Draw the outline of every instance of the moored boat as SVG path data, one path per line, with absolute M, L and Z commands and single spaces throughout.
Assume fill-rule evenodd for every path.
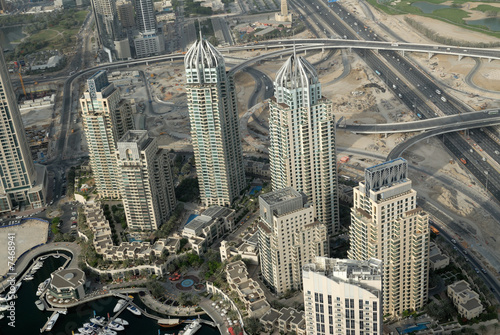
M 101 316 L 97 316 L 95 317 L 90 319 L 91 322 L 98 325 L 103 326 L 104 326 L 104 325 L 106 321 L 105 317 Z
M 127 310 L 128 310 L 132 313 L 138 316 L 142 315 L 141 314 L 141 313 L 135 306 L 129 305 L 128 307 L 127 305 Z
M 39 296 L 43 293 L 49 284 L 51 279 L 49 278 L 47 278 L 44 282 L 40 283 L 37 290 L 36 295 Z
M 201 327 L 201 323 L 199 319 L 195 319 L 191 324 L 186 325 L 183 332 L 181 333 L 184 335 L 192 335 L 196 333 Z M 181 334 L 180 332 L 179 334 Z
M 51 331 L 59 317 L 59 313 L 55 313 L 50 319 L 45 330 L 48 332 Z
M 126 320 L 119 318 L 115 318 L 114 321 L 115 323 L 125 326 L 129 325 L 129 322 Z
M 162 327 L 168 328 L 177 326 L 183 323 L 185 321 L 177 318 L 175 319 L 159 319 L 158 321 L 158 325 Z
M 25 281 L 30 281 L 34 279 L 34 276 L 31 274 L 26 275 L 23 279 Z
M 118 324 L 114 322 L 112 322 L 107 326 L 112 330 L 117 331 L 121 331 L 125 329 L 123 325 Z
M 42 311 L 45 310 L 45 306 L 43 302 L 39 299 L 35 301 L 35 305 L 36 305 L 38 309 Z
M 125 299 L 120 299 L 117 303 L 113 310 L 114 314 L 115 313 L 122 309 L 124 305 L 128 303 L 127 302 Z

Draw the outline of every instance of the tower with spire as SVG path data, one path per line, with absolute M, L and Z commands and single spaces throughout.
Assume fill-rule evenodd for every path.
M 200 40 L 196 41 L 190 48 L 185 56 L 186 86 L 189 114 L 191 126 L 191 137 L 193 146 L 201 200 L 205 206 L 216 205 L 230 205 L 245 187 L 245 179 L 243 163 L 242 148 L 240 139 L 234 82 L 232 76 L 226 72 L 224 58 L 216 48 L 200 36 Z
M 332 102 L 322 96 L 321 87 L 316 70 L 307 60 L 293 53 L 286 61 L 277 73 L 274 85 L 275 96 L 271 98 L 269 105 L 270 111 L 270 150 L 271 180 L 273 192 L 286 187 L 291 187 L 307 195 L 316 209 L 316 218 L 327 226 L 330 234 L 338 231 L 339 221 L 337 185 L 336 151 L 335 140 L 335 119 Z

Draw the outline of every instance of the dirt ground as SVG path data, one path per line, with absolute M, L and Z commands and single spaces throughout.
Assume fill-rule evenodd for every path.
M 0 259 L 2 260 L 0 263 L 0 274 L 4 274 L 8 272 L 8 265 L 12 260 L 7 258 L 8 254 L 8 241 L 15 242 L 9 247 L 14 248 L 15 254 L 15 260 L 26 251 L 35 246 L 46 242 L 48 234 L 48 223 L 37 220 L 27 220 L 20 225 L 14 226 L 2 227 L 0 230 L 0 245 L 3 245 L 0 249 Z M 9 233 L 14 233 L 14 238 L 9 239 Z

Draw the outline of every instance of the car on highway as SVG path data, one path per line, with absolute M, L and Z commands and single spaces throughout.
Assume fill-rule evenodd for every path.
M 457 243 L 455 239 L 452 239 L 451 242 L 455 244 Z

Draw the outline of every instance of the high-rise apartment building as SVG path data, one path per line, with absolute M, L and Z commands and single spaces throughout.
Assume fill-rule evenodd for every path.
M 120 198 L 119 185 L 119 176 L 115 151 L 117 142 L 128 130 L 133 129 L 132 117 L 130 113 L 131 109 L 128 102 L 121 101 L 119 90 L 111 83 L 109 83 L 107 75 L 105 71 L 100 70 L 90 77 L 87 81 L 88 89 L 80 99 L 83 121 L 84 130 L 89 151 L 90 163 L 93 173 L 98 193 L 101 197 L 116 198 Z
M 47 179 L 47 174 L 45 166 L 39 165 L 35 165 L 30 151 L 24 127 L 14 91 L 6 65 L 3 54 L 0 50 L 0 114 L 1 118 L 0 125 L 0 212 L 9 212 L 19 205 L 26 205 L 36 208 L 42 207 L 45 203 Z
M 187 82 L 186 86 L 189 114 L 191 126 L 191 134 L 200 191 L 201 200 L 205 206 L 216 205 L 224 206 L 231 204 L 245 187 L 245 180 L 235 92 L 233 77 L 226 71 L 224 59 L 218 50 L 211 45 L 208 41 L 201 39 L 191 46 L 185 57 L 185 65 Z
M 120 181 L 120 191 L 129 228 L 133 230 L 148 231 L 155 230 L 168 220 L 176 204 L 175 195 L 168 154 L 157 147 L 157 139 L 149 136 L 147 130 L 133 130 L 126 133 L 117 143 L 117 153 Z
M 339 227 L 335 133 L 335 118 L 333 111 L 332 102 L 321 96 L 321 86 L 315 68 L 306 60 L 293 54 L 285 63 L 278 72 L 274 84 L 275 93 L 269 104 L 270 112 L 269 122 L 270 140 L 269 156 L 270 160 L 272 189 L 277 190 L 289 186 L 307 195 L 315 207 L 318 220 L 326 225 L 330 234 L 338 231 Z
M 117 3 L 117 11 L 118 17 L 121 23 L 122 27 L 127 29 L 135 27 L 134 7 L 132 3 L 129 1 L 121 1 Z
M 365 169 L 365 181 L 360 183 L 353 191 L 353 206 L 351 210 L 350 249 L 348 253 L 348 259 L 365 260 L 374 257 L 383 261 L 383 302 L 384 314 L 398 315 L 407 310 L 416 310 L 424 305 L 427 300 L 428 290 L 429 256 L 429 237 L 428 216 L 417 204 L 417 195 L 408 176 L 408 164 L 406 160 L 400 158 Z
M 374 259 L 363 261 L 317 257 L 314 262 L 303 267 L 303 288 L 306 330 L 307 334 L 324 335 L 382 335 L 382 268 L 380 260 Z
M 315 213 L 314 206 L 308 202 L 305 195 L 296 191 L 290 187 L 267 193 L 259 197 L 260 214 L 259 231 L 259 250 L 262 278 L 278 295 L 293 289 L 302 289 L 302 266 L 313 261 L 318 256 L 328 256 L 328 240 L 327 229 L 325 225 L 315 220 Z
M 96 21 L 96 25 L 98 30 L 98 37 L 103 45 L 108 48 L 113 47 L 113 40 L 120 38 L 121 30 L 120 23 L 118 19 L 116 4 L 116 0 L 91 0 L 91 4 L 93 9 L 93 13 Z
M 158 54 L 163 52 L 165 43 L 163 33 L 158 30 L 153 2 L 152 0 L 135 0 L 136 25 L 140 33 L 134 37 L 134 43 L 137 57 L 139 58 Z

